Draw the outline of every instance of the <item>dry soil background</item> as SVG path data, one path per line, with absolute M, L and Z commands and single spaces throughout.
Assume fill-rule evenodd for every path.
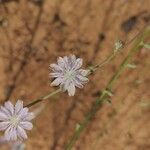
M 14 101 L 21 98 L 26 105 L 33 99 L 53 90 L 50 86 L 49 71 L 49 64 L 55 62 L 57 57 L 73 53 L 84 59 L 84 66 L 91 64 L 95 64 L 105 59 L 111 52 L 116 40 L 120 39 L 125 42 L 131 40 L 150 19 L 150 0 L 42 0 L 3 0 L 0 4 L 0 96 L 1 104 L 8 99 Z M 99 110 L 93 120 L 82 134 L 74 147 L 74 150 L 150 150 L 150 107 L 149 98 L 150 74 L 149 70 L 150 64 L 148 50 L 143 49 L 134 57 L 133 62 L 138 66 L 134 69 L 127 69 L 122 75 L 115 85 L 113 91 L 112 104 L 105 103 Z M 128 48 L 125 48 L 123 52 L 117 56 L 117 58 L 107 65 L 101 70 L 90 76 L 90 80 L 83 90 L 77 90 L 75 97 L 68 97 L 66 93 L 54 97 L 42 105 L 38 105 L 32 109 L 40 112 L 34 122 L 34 129 L 28 134 L 29 138 L 26 142 L 26 150 L 63 150 L 65 144 L 75 129 L 77 123 L 83 119 L 85 114 L 91 107 L 97 96 L 104 87 L 128 52 Z M 0 150 L 6 149 L 6 145 L 1 145 Z

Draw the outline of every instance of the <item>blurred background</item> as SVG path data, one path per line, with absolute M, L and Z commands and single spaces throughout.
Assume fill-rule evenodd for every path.
M 133 37 L 137 35 L 145 25 L 149 23 L 150 19 L 150 0 L 57 0 L 0 0 L 0 102 L 1 104 L 8 99 L 14 101 L 21 98 L 26 105 L 32 100 L 46 94 L 54 89 L 50 86 L 49 69 L 49 63 L 55 63 L 58 56 L 73 54 L 84 59 L 84 67 L 103 61 L 111 53 L 116 41 L 121 40 L 125 43 L 130 41 Z M 133 69 L 126 69 L 114 86 L 113 91 L 112 104 L 106 103 L 101 107 L 92 121 L 81 135 L 73 149 L 76 150 L 150 150 L 150 95 L 149 91 L 150 83 L 150 73 L 149 69 L 150 65 L 148 50 L 143 49 L 132 59 L 132 63 L 136 65 Z M 105 87 L 107 83 L 127 54 L 130 44 L 112 61 L 100 70 L 91 75 L 89 83 L 81 90 L 77 90 L 75 97 L 68 97 L 67 93 L 60 94 L 41 104 L 31 108 L 38 115 L 34 121 L 34 129 L 28 133 L 29 137 L 25 144 L 27 150 L 63 150 L 70 137 L 75 129 L 77 124 L 82 120 L 91 107 L 96 98 Z M 0 150 L 8 149 L 7 144 L 0 144 Z

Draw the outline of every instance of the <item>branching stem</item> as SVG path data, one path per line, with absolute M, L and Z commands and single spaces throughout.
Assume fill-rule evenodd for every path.
M 143 48 L 143 44 L 142 46 L 141 42 L 150 35 L 150 27 L 147 27 L 144 31 L 144 32 L 140 34 L 137 38 L 137 39 L 134 44 L 134 45 L 130 50 L 127 56 L 123 61 L 119 68 L 116 72 L 112 77 L 108 83 L 106 87 L 103 91 L 101 95 L 97 98 L 91 109 L 87 114 L 83 121 L 81 121 L 80 125 L 77 130 L 74 131 L 73 135 L 69 141 L 65 148 L 65 150 L 71 150 L 74 145 L 82 132 L 86 127 L 87 125 L 92 119 L 95 115 L 97 111 L 103 102 L 107 101 L 108 97 L 108 93 L 104 91 L 111 91 L 113 86 L 115 82 L 126 67 L 126 66 L 129 62 L 134 53 L 135 53 L 142 48 Z

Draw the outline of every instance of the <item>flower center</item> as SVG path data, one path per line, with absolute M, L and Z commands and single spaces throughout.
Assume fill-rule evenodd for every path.
M 10 119 L 10 121 L 11 125 L 16 126 L 17 126 L 19 122 L 19 118 L 16 116 L 12 116 Z
M 67 79 L 71 79 L 75 76 L 74 75 L 73 71 L 67 71 L 65 74 L 65 78 Z

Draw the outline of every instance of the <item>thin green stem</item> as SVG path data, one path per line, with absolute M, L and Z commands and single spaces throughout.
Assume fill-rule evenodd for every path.
M 65 148 L 65 150 L 71 150 L 74 145 L 82 132 L 86 127 L 87 125 L 95 115 L 98 109 L 99 109 L 103 102 L 108 100 L 108 93 L 105 91 L 111 91 L 112 87 L 120 75 L 124 70 L 129 62 L 134 53 L 141 49 L 144 46 L 140 43 L 148 36 L 149 36 L 150 32 L 150 27 L 149 27 L 145 29 L 143 33 L 138 36 L 136 41 L 134 45 L 129 52 L 127 56 L 122 63 L 119 68 L 116 72 L 112 77 L 108 83 L 106 87 L 103 91 L 101 95 L 97 98 L 91 109 L 87 114 L 84 120 L 82 121 L 81 121 L 80 125 L 77 130 L 74 131 L 73 135 L 69 141 Z
M 101 68 L 112 60 L 116 55 L 117 54 L 113 52 L 113 54 L 112 52 L 110 56 L 109 56 L 102 62 L 101 63 L 94 66 L 93 69 L 90 70 L 94 72 L 98 69 Z
M 30 107 L 38 103 L 51 97 L 61 92 L 61 89 L 58 89 L 54 91 L 50 93 L 49 93 L 46 95 L 40 98 L 33 100 L 34 101 L 29 104 L 24 107 Z

